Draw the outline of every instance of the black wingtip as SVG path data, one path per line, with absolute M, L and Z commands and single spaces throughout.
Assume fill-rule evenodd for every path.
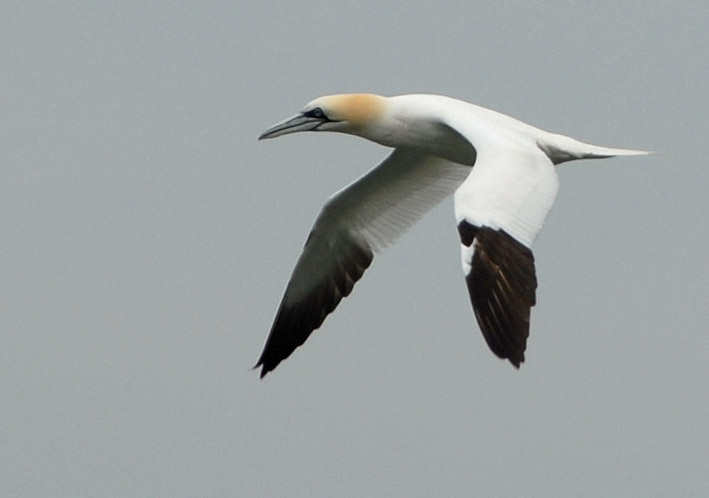
M 260 359 L 252 368 L 252 370 L 256 370 L 260 367 L 262 367 L 259 377 L 261 378 L 259 379 L 263 379 L 266 374 L 273 369 L 267 369 L 266 364 L 265 366 L 262 359 Z
M 508 359 L 513 366 L 517 369 L 519 370 L 521 366 L 521 365 L 524 361 L 524 358 L 523 355 L 521 359 L 515 358 L 508 358 Z
M 261 367 L 261 370 L 259 374 L 259 378 L 262 379 L 271 371 L 276 367 L 273 367 L 269 368 L 265 365 L 259 364 L 254 367 L 254 369 Z
M 508 360 L 518 370 L 525 359 L 524 355 L 529 334 L 530 312 L 536 301 L 535 291 L 537 286 L 533 254 L 529 248 L 512 237 L 503 230 L 476 226 L 464 220 L 458 225 L 461 244 L 466 247 L 474 246 L 470 269 L 465 278 L 477 322 L 491 351 L 500 358 Z

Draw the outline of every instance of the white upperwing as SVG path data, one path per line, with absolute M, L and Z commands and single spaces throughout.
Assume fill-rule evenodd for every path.
M 553 204 L 558 190 L 558 179 L 554 165 L 570 160 L 601 158 L 623 155 L 642 155 L 644 151 L 608 148 L 584 143 L 566 136 L 550 133 L 491 110 L 442 97 L 439 106 L 445 114 L 445 122 L 475 146 L 478 157 L 470 174 L 454 195 L 455 214 L 461 241 L 462 265 L 477 322 L 491 350 L 500 358 L 507 359 L 518 368 L 523 361 L 529 330 L 531 308 L 536 302 L 537 279 L 531 247 Z
M 478 149 L 478 159 L 470 175 L 455 193 L 455 214 L 461 241 L 462 266 L 477 321 L 491 350 L 501 358 L 508 359 L 517 367 L 523 362 L 529 330 L 530 312 L 536 301 L 535 292 L 537 285 L 531 245 L 542 226 L 554 201 L 558 188 L 558 179 L 551 160 L 538 148 L 487 148 L 482 143 Z

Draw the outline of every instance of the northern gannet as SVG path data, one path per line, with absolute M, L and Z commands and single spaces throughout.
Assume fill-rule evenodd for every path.
M 292 274 L 256 368 L 261 367 L 261 378 L 299 347 L 349 293 L 371 263 L 374 255 L 390 244 L 444 198 L 454 192 L 454 211 L 461 244 L 462 266 L 477 322 L 492 352 L 518 367 L 524 360 L 531 308 L 535 304 L 536 276 L 531 246 L 555 199 L 558 183 L 555 166 L 569 160 L 647 154 L 643 151 L 600 147 L 542 130 L 495 111 L 440 95 L 405 95 L 390 97 L 368 94 L 345 94 L 320 97 L 308 103 L 300 113 L 266 130 L 258 140 L 304 131 L 330 131 L 356 135 L 394 149 L 383 162 L 327 200 L 309 235 Z

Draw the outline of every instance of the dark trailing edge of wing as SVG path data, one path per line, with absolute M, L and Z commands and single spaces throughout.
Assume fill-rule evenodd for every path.
M 367 248 L 356 244 L 350 239 L 344 238 L 338 240 L 331 249 L 332 257 L 328 263 L 329 267 L 328 278 L 316 283 L 311 291 L 296 303 L 286 304 L 287 289 L 276 316 L 262 353 L 254 368 L 262 367 L 260 377 L 262 378 L 297 348 L 304 343 L 311 333 L 321 325 L 328 314 L 335 309 L 343 297 L 348 296 L 356 283 L 362 276 L 373 260 L 373 253 Z
M 499 358 L 508 359 L 517 369 L 523 361 L 529 330 L 530 311 L 535 302 L 536 279 L 533 254 L 529 248 L 519 242 L 502 230 L 496 230 L 486 227 L 477 227 L 464 220 L 458 226 L 461 243 L 467 247 L 474 245 L 474 252 L 470 271 L 465 277 L 477 321 L 489 347 Z

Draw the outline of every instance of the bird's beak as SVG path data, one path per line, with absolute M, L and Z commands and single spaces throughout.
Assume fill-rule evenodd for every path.
M 328 120 L 324 119 L 306 116 L 302 114 L 298 114 L 269 128 L 259 136 L 258 140 L 273 138 L 284 135 L 301 131 L 311 131 L 315 130 Z

